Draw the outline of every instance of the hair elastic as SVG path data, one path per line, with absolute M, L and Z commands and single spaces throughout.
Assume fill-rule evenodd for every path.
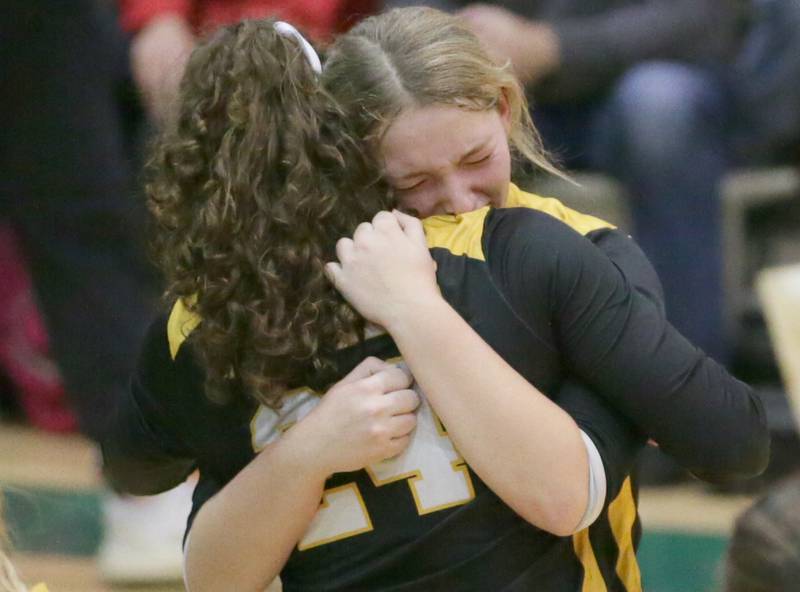
M 276 21 L 274 25 L 276 31 L 281 35 L 285 37 L 292 37 L 298 41 L 305 56 L 314 71 L 319 75 L 322 71 L 322 67 L 320 59 L 318 55 L 312 46 L 300 33 L 295 27 L 288 23 L 281 21 Z

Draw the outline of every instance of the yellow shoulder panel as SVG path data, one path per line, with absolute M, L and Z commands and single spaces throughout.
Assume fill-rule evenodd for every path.
M 486 261 L 481 244 L 485 219 L 489 211 L 489 206 L 477 210 L 453 216 L 449 215 L 432 216 L 423 220 L 423 224 L 429 248 L 445 248 L 455 255 L 466 255 L 471 258 Z
M 38 584 L 34 585 L 30 592 L 48 592 L 48 588 L 43 584 L 39 583 L 41 584 Z
M 180 347 L 187 337 L 197 326 L 201 320 L 199 315 L 189 310 L 182 299 L 178 299 L 174 305 L 170 314 L 167 325 L 167 331 L 171 357 L 175 359 Z
M 560 220 L 578 232 L 583 235 L 595 230 L 603 228 L 616 228 L 611 224 L 596 217 L 581 213 L 566 206 L 557 199 L 553 198 L 547 198 L 523 191 L 512 183 L 509 188 L 509 192 L 506 207 L 526 207 L 544 212 Z

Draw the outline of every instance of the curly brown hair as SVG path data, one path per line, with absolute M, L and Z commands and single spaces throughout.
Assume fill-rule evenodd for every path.
M 336 348 L 363 337 L 364 322 L 327 281 L 323 264 L 335 258 L 336 239 L 352 234 L 358 224 L 391 205 L 376 164 L 355 139 L 336 101 L 322 88 L 296 40 L 276 33 L 272 20 L 244 22 L 224 28 L 193 51 L 182 80 L 174 117 L 157 141 L 149 164 L 148 201 L 156 222 L 154 253 L 167 281 L 166 298 L 171 302 L 179 299 L 203 320 L 188 340 L 199 354 L 206 372 L 206 395 L 219 403 L 244 394 L 273 407 L 279 403 L 283 389 L 303 378 L 305 369 L 330 368 Z

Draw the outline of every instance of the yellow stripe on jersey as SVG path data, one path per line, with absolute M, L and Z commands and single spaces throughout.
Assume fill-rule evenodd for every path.
M 630 476 L 624 482 L 619 494 L 609 506 L 608 511 L 608 518 L 619 552 L 616 568 L 616 573 L 624 585 L 627 592 L 642 592 L 641 576 L 635 553 L 632 535 L 637 512 L 632 489 Z
M 605 228 L 616 228 L 613 225 L 601 219 L 579 212 L 567 207 L 556 198 L 547 198 L 523 191 L 513 184 L 510 184 L 506 207 L 525 207 L 544 212 L 560 220 L 581 234 L 584 235 L 594 230 Z
M 633 542 L 633 528 L 636 517 L 636 506 L 634 500 L 630 476 L 624 482 L 617 497 L 610 503 L 607 511 L 609 523 L 618 549 L 616 572 L 627 592 L 642 592 L 641 576 L 635 553 Z M 589 527 L 573 535 L 573 549 L 584 570 L 584 578 L 581 592 L 606 592 L 607 588 L 592 547 L 589 535 Z
M 37 584 L 29 591 L 32 592 L 48 592 L 48 588 L 43 584 Z
M 465 255 L 471 258 L 485 261 L 482 243 L 483 230 L 485 219 L 491 209 L 487 206 L 474 211 L 456 215 L 439 215 L 424 219 L 423 223 L 429 248 L 444 248 L 457 256 Z M 567 207 L 555 198 L 546 198 L 520 190 L 514 183 L 510 184 L 506 207 L 521 207 L 537 210 L 552 216 L 566 224 L 584 236 L 592 231 L 605 228 L 616 228 L 611 224 L 593 216 L 583 214 Z
M 573 535 L 573 546 L 575 554 L 581 563 L 584 570 L 584 577 L 581 592 L 607 592 L 607 588 L 592 547 L 589 535 L 589 528 L 586 528 Z
M 449 215 L 432 216 L 423 220 L 423 224 L 429 248 L 445 248 L 456 256 L 465 255 L 471 258 L 486 261 L 481 243 L 485 218 L 490 210 L 488 206 L 477 210 L 453 216 Z
M 189 335 L 199 324 L 201 319 L 199 315 L 189 310 L 182 299 L 178 299 L 174 305 L 170 314 L 167 325 L 167 330 L 170 352 L 172 359 L 175 359 L 182 344 Z

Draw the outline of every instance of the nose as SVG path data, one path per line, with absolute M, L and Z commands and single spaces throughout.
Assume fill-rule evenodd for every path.
M 469 186 L 456 176 L 451 176 L 442 183 L 440 201 L 440 207 L 448 214 L 454 215 L 469 212 L 479 208 L 482 206 L 479 199 L 470 191 Z

